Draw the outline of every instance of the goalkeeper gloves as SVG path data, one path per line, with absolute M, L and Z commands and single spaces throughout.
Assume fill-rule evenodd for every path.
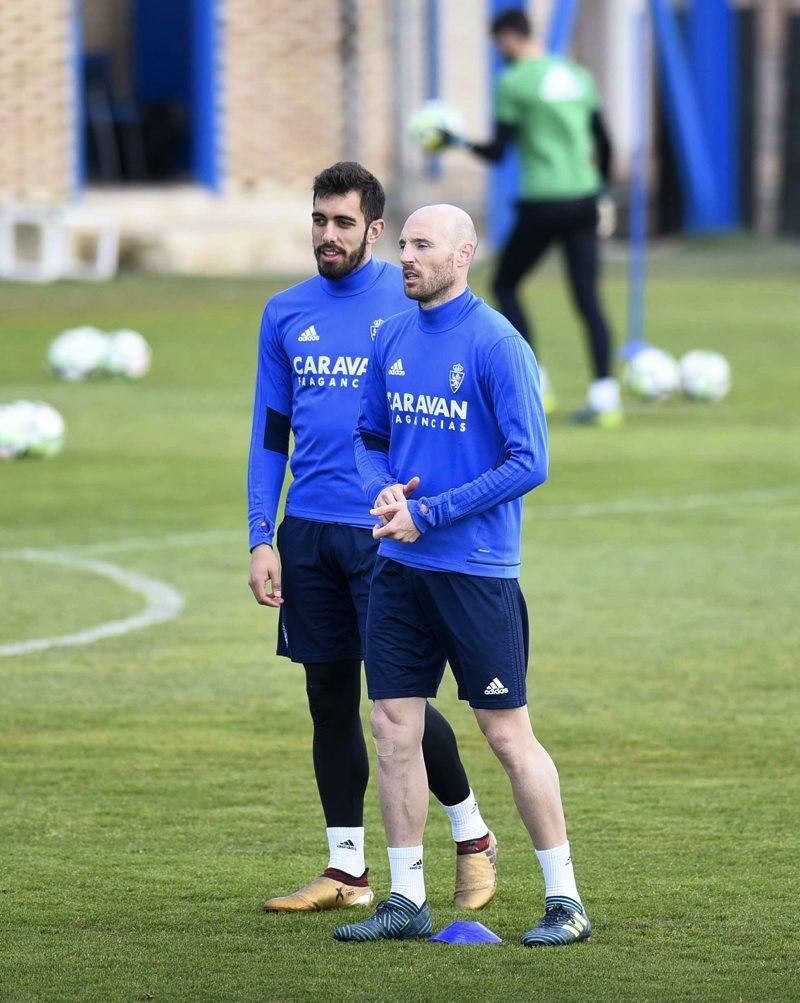
M 425 143 L 425 147 L 428 152 L 440 152 L 450 147 L 466 146 L 467 142 L 464 138 L 459 136 L 444 128 L 437 128 L 432 134 L 429 140 Z

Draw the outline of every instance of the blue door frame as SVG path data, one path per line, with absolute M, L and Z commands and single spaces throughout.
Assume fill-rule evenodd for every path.
M 218 55 L 221 39 L 220 35 L 219 0 L 195 0 L 191 5 L 191 105 L 192 119 L 191 170 L 195 181 L 214 191 L 220 191 L 223 175 L 222 166 L 219 88 Z M 87 180 L 86 120 L 83 76 L 84 46 L 82 21 L 83 11 L 82 0 L 68 0 L 70 24 L 70 57 L 74 111 L 73 140 L 70 170 L 72 195 L 76 197 L 85 189 Z
M 195 180 L 214 191 L 220 191 L 222 181 L 220 112 L 221 106 L 218 93 L 220 84 L 217 58 L 221 41 L 220 22 L 218 15 L 218 0 L 195 0 L 193 7 L 193 103 L 194 119 L 192 160 Z

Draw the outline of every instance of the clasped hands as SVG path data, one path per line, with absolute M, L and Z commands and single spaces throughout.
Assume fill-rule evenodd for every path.
M 404 543 L 413 543 L 421 534 L 414 522 L 409 511 L 407 499 L 417 489 L 421 479 L 415 475 L 405 484 L 400 483 L 384 488 L 377 497 L 370 513 L 379 519 L 379 525 L 374 526 L 372 532 L 375 539 L 391 539 Z

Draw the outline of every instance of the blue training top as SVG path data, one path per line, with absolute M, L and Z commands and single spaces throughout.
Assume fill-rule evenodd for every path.
M 421 535 L 412 545 L 383 539 L 378 554 L 414 567 L 512 579 L 519 576 L 522 495 L 546 480 L 548 460 L 547 429 L 540 396 L 537 364 L 529 346 L 507 320 L 468 290 L 455 299 L 426 311 L 417 306 L 393 318 L 383 326 L 374 348 L 362 395 L 359 421 L 354 437 L 357 463 L 366 496 L 372 504 L 383 487 L 419 476 L 422 482 L 408 506 Z
M 293 477 L 286 500 L 286 514 L 313 520 L 367 527 L 374 526 L 353 459 L 352 436 L 358 413 L 358 402 L 373 340 L 382 322 L 390 316 L 408 308 L 399 267 L 373 258 L 350 275 L 334 280 L 317 275 L 270 298 L 262 318 L 248 474 L 249 545 L 271 544 L 289 449 L 289 429 L 295 434 L 291 465 Z

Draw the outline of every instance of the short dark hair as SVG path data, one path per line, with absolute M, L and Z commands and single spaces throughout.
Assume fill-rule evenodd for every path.
M 495 36 L 503 32 L 511 32 L 526 37 L 530 37 L 532 33 L 531 23 L 525 11 L 520 9 L 507 9 L 498 15 L 491 24 L 490 30 L 492 35 Z
M 315 177 L 313 185 L 313 199 L 335 195 L 343 195 L 351 191 L 358 191 L 360 195 L 360 206 L 367 224 L 382 218 L 385 205 L 385 192 L 379 180 L 359 163 L 350 161 L 340 161 L 325 169 Z

